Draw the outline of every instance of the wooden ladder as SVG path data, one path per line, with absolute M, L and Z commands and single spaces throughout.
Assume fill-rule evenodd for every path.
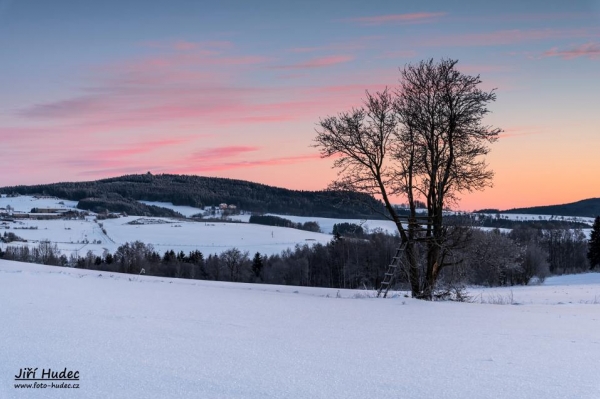
M 388 267 L 383 280 L 377 294 L 377 297 L 380 297 L 383 292 L 383 298 L 386 298 L 388 292 L 391 287 L 392 283 L 396 276 L 398 267 L 401 266 L 401 261 L 405 250 L 408 244 L 408 241 L 404 241 L 397 249 L 395 254 L 389 266 Z

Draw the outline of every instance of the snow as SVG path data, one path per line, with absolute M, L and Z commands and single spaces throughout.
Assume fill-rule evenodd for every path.
M 136 276 L 0 261 L 0 345 L 0 398 L 84 397 L 89 398 L 352 398 L 378 397 L 409 398 L 600 398 L 600 386 L 595 365 L 600 355 L 598 328 L 600 305 L 578 302 L 572 283 L 599 294 L 600 280 L 595 274 L 573 280 L 570 276 L 549 279 L 547 285 L 523 287 L 523 291 L 540 298 L 553 289 L 571 297 L 571 305 L 525 304 L 518 306 L 471 303 L 429 303 L 398 296 L 386 299 L 370 298 L 361 291 L 242 284 Z M 60 394 L 43 389 L 14 389 L 13 379 L 21 367 L 31 367 L 79 370 L 80 390 L 62 390 Z
M 10 229 L 4 231 L 11 232 L 26 240 L 26 243 L 16 241 L 8 244 L 0 244 L 0 247 L 27 245 L 33 247 L 37 246 L 40 241 L 47 240 L 56 243 L 61 252 L 68 256 L 73 252 L 83 257 L 89 250 L 100 256 L 104 250 L 114 253 L 119 246 L 128 242 L 140 241 L 153 246 L 160 255 L 169 250 L 189 252 L 199 249 L 206 257 L 210 254 L 217 254 L 234 247 L 244 251 L 249 251 L 251 255 L 257 252 L 264 254 L 279 254 L 284 250 L 299 245 L 325 244 L 332 240 L 331 235 L 288 228 L 265 226 L 252 224 L 221 222 L 201 222 L 179 219 L 130 216 L 113 219 L 102 220 L 97 223 L 91 218 L 84 220 L 24 220 L 9 224 Z
M 111 239 L 118 243 L 122 243 L 138 240 L 148 244 L 152 244 L 159 253 L 172 249 L 178 252 L 182 250 L 187 253 L 197 249 L 207 255 L 221 252 L 234 247 L 251 253 L 260 252 L 264 254 L 277 254 L 286 249 L 297 245 L 320 243 L 325 244 L 333 239 L 330 235 L 286 228 L 240 223 L 183 221 L 163 218 L 152 218 L 171 222 L 167 225 L 159 224 L 133 225 L 128 222 L 141 219 L 137 217 L 126 217 L 117 219 L 110 219 L 103 221 L 103 225 Z
M 205 214 L 205 210 L 199 208 L 188 206 L 184 206 L 174 205 L 168 202 L 144 201 L 137 201 L 147 205 L 152 205 L 169 209 L 173 210 L 181 214 L 186 217 L 190 217 L 199 214 Z
M 89 250 L 98 255 L 102 255 L 104 251 L 115 252 L 119 246 L 129 242 L 139 241 L 152 245 L 160 255 L 169 250 L 189 252 L 199 250 L 206 256 L 219 253 L 234 247 L 252 254 L 258 252 L 269 255 L 278 254 L 287 249 L 299 245 L 325 244 L 332 240 L 332 235 L 287 228 L 238 223 L 188 220 L 169 218 L 130 216 L 96 221 L 94 216 L 76 220 L 43 220 L 23 219 L 12 222 L 0 222 L 0 233 L 11 232 L 28 242 L 1 243 L 0 248 L 4 249 L 8 246 L 37 246 L 39 242 L 47 240 L 55 244 L 62 253 L 68 256 L 72 254 L 84 257 Z M 30 196 L 0 197 L 0 207 L 12 206 L 15 211 L 29 212 L 33 207 L 67 208 L 75 208 L 78 202 L 49 198 L 37 199 Z M 166 203 L 145 202 L 154 205 L 170 205 L 168 207 L 184 214 L 194 215 L 203 210 L 190 207 L 181 207 Z M 62 201 L 64 205 L 58 203 Z
M 13 209 L 14 211 L 21 212 L 29 212 L 34 208 L 47 208 L 66 209 L 68 210 L 76 208 L 78 202 L 66 200 L 50 197 L 36 198 L 32 196 L 5 197 L 4 195 L 0 197 L 0 208 L 6 208 L 9 204 Z
M 529 304 L 564 305 L 569 304 L 596 304 L 600 305 L 600 273 L 587 273 L 583 274 L 558 276 L 549 277 L 542 285 L 530 287 L 526 286 L 501 287 L 481 289 L 470 288 L 469 292 L 476 302 L 499 303 L 518 304 L 516 305 Z
M 286 249 L 299 245 L 319 243 L 326 244 L 332 239 L 331 234 L 335 223 L 349 223 L 360 224 L 371 231 L 379 229 L 390 234 L 397 234 L 393 222 L 385 220 L 335 219 L 329 218 L 307 217 L 272 214 L 300 223 L 315 221 L 319 224 L 323 233 L 317 233 L 287 228 L 266 226 L 244 223 L 208 222 L 167 218 L 141 218 L 137 216 L 103 220 L 98 223 L 94 221 L 94 217 L 88 217 L 84 220 L 29 220 L 25 219 L 0 225 L 0 231 L 12 232 L 28 242 L 0 243 L 0 248 L 5 249 L 9 245 L 15 246 L 20 245 L 37 246 L 40 241 L 47 240 L 56 243 L 61 252 L 68 256 L 74 253 L 82 257 L 89 251 L 100 256 L 106 249 L 113 254 L 120 245 L 138 240 L 151 245 L 161 254 L 168 250 L 183 251 L 187 253 L 194 250 L 201 250 L 205 255 L 217 254 L 234 247 L 252 254 L 256 252 L 269 255 L 277 254 Z M 63 208 L 68 209 L 75 208 L 78 202 L 49 198 L 36 199 L 30 196 L 0 197 L 0 207 L 12 206 L 15 211 L 28 212 L 35 207 Z M 188 216 L 204 211 L 198 208 L 176 206 L 169 203 L 142 201 L 147 204 L 164 206 Z M 228 217 L 232 220 L 247 222 L 250 216 L 245 214 Z M 589 237 L 591 228 L 582 230 Z M 140 221 L 137 225 L 128 224 L 133 221 Z
M 267 215 L 282 217 L 296 223 L 303 223 L 311 221 L 318 222 L 323 233 L 332 234 L 334 224 L 345 223 L 349 223 L 361 225 L 365 228 L 371 230 L 380 229 L 390 234 L 396 234 L 396 226 L 392 221 L 388 220 L 333 218 L 328 218 L 305 216 L 297 216 L 272 213 L 268 213 Z M 553 219 L 585 223 L 593 226 L 594 218 L 588 217 L 574 217 L 550 215 L 540 215 L 501 213 L 499 215 L 502 219 L 523 221 L 528 220 L 549 220 Z M 139 201 L 145 204 L 159 206 L 174 210 L 182 214 L 187 217 L 200 213 L 206 213 L 206 210 L 190 207 L 173 205 L 172 203 L 161 202 Z M 242 214 L 229 216 L 228 219 L 236 221 L 249 222 L 250 214 Z M 498 214 L 494 213 L 480 213 L 476 214 L 490 216 L 495 218 Z M 462 212 L 447 211 L 446 214 L 462 214 Z M 426 209 L 418 209 L 417 212 L 426 212 Z M 503 232 L 510 231 L 510 229 L 499 229 Z M 583 229 L 585 233 L 589 235 L 588 229 Z M 481 229 L 486 230 L 486 228 Z
M 270 213 L 265 214 L 267 215 L 276 216 L 287 219 L 295 223 L 303 223 L 313 221 L 318 222 L 322 232 L 328 234 L 332 234 L 334 224 L 345 223 L 352 223 L 361 225 L 369 230 L 380 229 L 391 234 L 395 234 L 396 230 L 395 224 L 388 220 L 378 220 L 344 219 L 298 216 Z M 138 201 L 145 204 L 159 206 L 177 211 L 187 217 L 200 213 L 205 213 L 208 211 L 197 208 L 173 205 L 172 203 L 162 202 Z M 246 212 L 241 214 L 228 216 L 227 219 L 241 222 L 248 223 L 251 215 Z
M 57 244 L 57 246 L 64 254 L 68 256 L 72 253 L 77 252 L 80 256 L 84 256 L 87 251 L 91 250 L 98 255 L 102 254 L 104 249 L 114 252 L 118 246 L 107 237 L 102 231 L 98 224 L 90 218 L 83 220 L 29 220 L 25 219 L 4 225 L 4 227 L 10 227 L 4 231 L 13 233 L 21 238 L 26 239 L 28 243 L 14 242 L 7 244 L 0 244 L 0 248 L 4 249 L 8 246 L 14 246 L 27 245 L 33 247 L 37 246 L 40 241 L 49 241 Z M 94 245 L 94 241 L 101 242 Z
M 376 229 L 380 229 L 390 234 L 396 234 L 396 226 L 392 221 L 386 220 L 361 219 L 327 218 L 320 217 L 300 216 L 285 215 L 281 214 L 268 213 L 267 215 L 280 217 L 291 221 L 295 223 L 316 222 L 318 223 L 323 233 L 332 234 L 334 224 L 347 223 L 361 225 L 365 229 L 372 231 Z M 244 222 L 249 222 L 250 215 L 234 215 L 229 217 L 232 220 Z
M 499 215 L 501 219 L 514 220 L 519 220 L 523 221 L 528 220 L 556 220 L 586 223 L 593 226 L 594 218 L 590 217 L 574 217 L 570 216 L 550 215 L 544 215 L 522 214 L 504 213 L 500 213 Z M 499 214 L 493 213 L 478 213 L 482 215 L 490 216 L 495 218 Z

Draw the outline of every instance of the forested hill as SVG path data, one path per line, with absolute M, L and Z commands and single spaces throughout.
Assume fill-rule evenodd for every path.
M 183 175 L 171 175 L 167 174 L 155 175 L 149 173 L 142 175 L 128 175 L 119 177 L 86 182 L 66 182 L 43 185 L 0 187 L 0 193 L 6 194 L 17 193 L 23 195 L 43 194 L 80 202 L 78 207 L 83 209 L 98 210 L 102 208 L 117 212 L 125 211 L 131 214 L 143 214 L 149 211 L 145 208 L 136 209 L 137 200 L 168 202 L 178 205 L 185 205 L 199 207 L 218 205 L 222 203 L 232 204 L 243 210 L 258 212 L 268 212 L 304 216 L 368 218 L 375 218 L 379 216 L 361 201 L 383 211 L 383 204 L 371 197 L 354 193 L 345 193 L 329 191 L 299 191 L 279 188 L 241 180 Z
M 502 211 L 504 213 L 538 214 L 543 215 L 579 216 L 580 217 L 594 217 L 600 215 L 600 198 L 592 198 L 566 204 L 545 206 L 541 206 L 525 208 L 518 208 Z

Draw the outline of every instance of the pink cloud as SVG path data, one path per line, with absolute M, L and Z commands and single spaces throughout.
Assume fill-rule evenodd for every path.
M 228 122 L 245 123 L 268 123 L 285 122 L 295 120 L 297 116 L 291 115 L 273 115 L 269 116 L 251 116 L 229 119 Z
M 309 97 L 313 96 L 317 98 L 324 98 L 323 102 L 330 102 L 336 104 L 336 108 L 339 110 L 353 106 L 361 105 L 362 98 L 364 99 L 366 90 L 372 92 L 385 89 L 388 85 L 382 82 L 377 83 L 364 84 L 355 84 L 335 85 L 307 88 L 306 92 Z
M 270 166 L 285 165 L 309 161 L 321 158 L 319 154 L 308 154 L 304 155 L 272 158 L 260 160 L 244 161 L 239 161 L 235 162 L 225 163 L 221 165 L 221 170 L 226 169 L 241 168 L 261 166 Z
M 307 154 L 249 160 L 235 158 L 243 157 L 247 154 L 261 149 L 259 147 L 247 146 L 226 146 L 205 149 L 194 153 L 187 157 L 179 157 L 175 159 L 170 159 L 168 163 L 161 166 L 155 165 L 143 159 L 126 159 L 116 160 L 112 158 L 103 158 L 95 154 L 89 154 L 82 157 L 62 161 L 63 165 L 81 170 L 78 174 L 84 176 L 97 176 L 104 177 L 127 173 L 144 173 L 148 171 L 159 173 L 200 173 L 226 171 L 260 167 L 288 165 L 321 159 L 319 154 Z
M 519 137 L 534 135 L 543 134 L 543 131 L 539 127 L 531 126 L 518 126 L 516 127 L 509 127 L 504 129 L 502 133 L 500 133 L 498 137 L 501 139 Z
M 600 36 L 600 32 L 593 30 L 583 28 L 581 29 L 562 30 L 548 29 L 542 29 L 522 30 L 518 29 L 468 34 L 449 35 L 428 39 L 421 42 L 422 45 L 441 46 L 445 46 L 449 45 L 456 46 L 476 46 L 505 45 L 530 41 L 538 41 L 542 40 Z
M 98 113 L 109 110 L 109 104 L 105 103 L 95 96 L 82 96 L 74 98 L 47 103 L 39 104 L 17 111 L 17 115 L 29 118 L 44 118 L 65 117 L 79 115 L 88 115 Z
M 549 50 L 541 54 L 546 57 L 551 57 L 556 56 L 560 57 L 564 59 L 572 59 L 580 57 L 587 57 L 593 59 L 600 57 L 600 44 L 596 43 L 587 43 L 579 46 L 573 47 L 569 49 L 560 50 L 556 47 Z
M 341 55 L 334 55 L 325 57 L 315 58 L 308 61 L 294 64 L 278 66 L 271 67 L 274 69 L 306 69 L 326 67 L 347 62 L 353 60 L 353 57 L 349 56 Z
M 129 72 L 138 73 L 162 71 L 169 68 L 190 68 L 194 67 L 201 68 L 205 68 L 208 66 L 219 66 L 224 67 L 244 65 L 253 65 L 268 62 L 269 58 L 263 56 L 255 55 L 225 56 L 214 54 L 210 52 L 179 52 L 181 53 L 170 54 L 152 58 L 146 58 L 127 63 L 108 66 L 107 70 L 114 69 L 118 72 Z
M 192 42 L 182 41 L 177 41 L 173 46 L 175 50 L 185 51 L 189 50 L 193 50 L 197 48 L 197 44 Z
M 250 146 L 228 146 L 224 147 L 211 148 L 199 151 L 193 154 L 192 157 L 193 159 L 202 161 L 218 159 L 225 158 L 235 157 L 245 153 L 258 151 L 261 148 Z
M 37 104 L 18 111 L 17 115 L 29 119 L 59 119 L 78 122 L 74 125 L 83 125 L 86 130 L 106 129 L 111 130 L 122 128 L 142 127 L 175 120 L 204 118 L 221 119 L 225 117 L 238 117 L 248 111 L 252 111 L 252 102 L 259 94 L 277 93 L 278 89 L 235 86 L 226 81 L 227 76 L 219 73 L 203 72 L 187 72 L 175 67 L 168 67 L 160 72 L 147 72 L 135 74 L 114 72 L 96 87 L 84 89 L 86 94 L 74 98 L 47 103 Z
M 265 61 L 266 57 L 255 55 L 200 55 L 191 50 L 182 52 L 168 53 L 140 59 L 130 60 L 91 70 L 94 84 L 81 90 L 81 94 L 73 97 L 45 103 L 35 104 L 17 111 L 18 116 L 28 121 L 48 125 L 50 121 L 64 124 L 52 128 L 64 136 L 96 136 L 110 132 L 123 132 L 146 128 L 165 128 L 174 124 L 193 124 L 197 126 L 260 123 L 277 123 L 317 114 L 324 106 L 348 105 L 348 99 L 341 94 L 324 90 L 311 93 L 304 87 L 278 86 L 246 87 L 237 82 L 244 73 L 257 70 L 248 68 L 252 63 Z M 285 69 L 305 69 L 325 67 L 349 61 L 353 57 L 340 55 L 310 59 L 306 62 L 279 67 Z M 192 42 L 184 42 L 180 47 L 192 49 Z M 227 42 L 215 46 L 228 47 Z M 362 85 L 361 94 L 366 86 Z
M 447 14 L 444 12 L 438 12 L 432 13 L 422 12 L 420 13 L 396 14 L 383 15 L 367 17 L 362 17 L 345 19 L 346 22 L 354 22 L 363 25 L 379 25 L 391 23 L 424 23 L 433 21 Z
M 22 142 L 28 139 L 35 139 L 40 137 L 52 130 L 52 128 L 28 127 L 0 127 L 0 138 L 5 145 L 7 141 L 13 142 Z
M 187 137 L 185 138 L 173 138 L 151 141 L 140 142 L 126 147 L 115 148 L 111 148 L 100 151 L 94 151 L 96 152 L 92 155 L 97 158 L 123 158 L 130 157 L 134 155 L 144 154 L 154 152 L 154 151 L 164 149 L 165 147 L 174 146 L 192 141 L 192 138 Z
M 457 68 L 462 72 L 468 74 L 477 74 L 491 72 L 509 72 L 515 69 L 511 66 L 492 64 L 464 64 L 458 63 Z
M 473 16 L 457 16 L 453 17 L 453 20 L 462 21 L 475 21 L 479 22 L 484 21 L 498 21 L 511 23 L 516 21 L 523 22 L 534 22 L 571 19 L 594 19 L 595 17 L 593 13 L 572 12 L 546 13 L 537 12 L 539 13 L 505 14 L 475 15 Z
M 130 167 L 122 166 L 117 166 L 119 167 L 89 170 L 85 170 L 78 173 L 76 173 L 80 176 L 86 176 L 86 178 L 107 178 L 121 176 L 127 174 L 140 174 L 144 173 L 148 171 L 156 171 L 161 167 L 155 166 L 134 166 Z
M 46 123 L 51 120 L 61 122 L 62 126 L 53 126 L 46 128 L 20 128 L 16 130 L 4 129 L 3 137 L 28 135 L 38 137 L 55 134 L 69 142 L 96 139 L 110 132 L 127 132 L 144 128 L 167 129 L 174 124 L 188 126 L 186 130 L 197 131 L 196 135 L 206 135 L 206 129 L 199 130 L 194 126 L 219 126 L 237 124 L 254 124 L 277 123 L 305 118 L 313 118 L 328 109 L 333 111 L 359 105 L 365 89 L 382 89 L 384 84 L 360 84 L 307 87 L 288 87 L 283 91 L 277 88 L 258 88 L 229 86 L 217 76 L 213 79 L 200 75 L 180 82 L 169 74 L 151 75 L 142 81 L 131 82 L 127 79 L 116 78 L 106 82 L 104 86 L 88 90 L 91 94 L 71 99 L 36 105 L 19 111 L 18 116 Z M 272 102 L 256 103 L 256 98 L 278 98 Z
M 82 148 L 78 151 L 71 154 L 66 158 L 62 158 L 58 163 L 68 168 L 78 170 L 78 175 L 89 176 L 113 175 L 116 173 L 143 173 L 149 170 L 156 170 L 158 166 L 151 166 L 158 159 L 164 162 L 173 155 L 163 155 L 157 158 L 155 153 L 162 151 L 160 154 L 167 154 L 166 150 L 170 147 L 175 147 L 179 145 L 192 142 L 195 138 L 191 137 L 178 137 L 174 138 L 142 141 L 125 145 L 112 146 L 106 147 L 100 147 L 101 144 L 97 144 L 98 148 L 93 149 L 87 148 Z
M 234 44 L 229 41 L 207 41 L 193 42 L 184 40 L 180 40 L 175 42 L 149 41 L 141 43 L 142 46 L 152 48 L 182 51 L 202 50 L 203 53 L 208 54 L 216 54 L 218 50 L 224 50 L 232 48 Z
M 218 147 L 205 149 L 192 141 L 223 128 L 229 144 L 239 130 L 234 125 L 278 123 L 301 119 L 309 133 L 317 117 L 359 104 L 366 88 L 373 89 L 367 82 L 373 79 L 373 73 L 352 76 L 353 85 L 308 86 L 278 85 L 275 78 L 265 86 L 253 87 L 243 85 L 245 75 L 257 71 L 279 77 L 272 69 L 234 60 L 265 60 L 262 56 L 231 53 L 205 55 L 188 43 L 178 50 L 160 47 L 160 51 L 151 57 L 129 60 L 90 70 L 89 84 L 73 96 L 23 108 L 16 112 L 18 127 L 0 129 L 0 137 L 4 139 L 10 159 L 24 159 L 24 154 L 37 153 L 32 168 L 56 164 L 56 170 L 48 173 L 60 174 L 66 171 L 74 175 L 103 177 L 120 173 L 136 173 L 168 171 L 184 172 L 241 170 L 251 168 L 293 164 L 317 159 L 319 155 L 294 155 L 262 159 L 258 147 L 242 145 L 219 147 L 214 137 L 210 142 Z M 312 59 L 296 67 L 318 68 L 352 59 L 346 56 L 333 56 Z M 63 148 L 79 148 L 75 153 L 65 153 Z M 170 138 L 161 140 L 155 138 L 168 133 Z
M 305 154 L 303 155 L 282 157 L 254 160 L 245 160 L 226 162 L 211 163 L 187 166 L 171 170 L 175 173 L 196 173 L 222 171 L 236 169 L 266 166 L 272 166 L 287 165 L 321 159 L 320 154 Z

